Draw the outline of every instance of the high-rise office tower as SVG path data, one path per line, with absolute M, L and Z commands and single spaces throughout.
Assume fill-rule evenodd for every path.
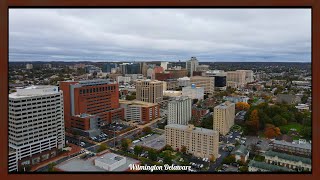
M 231 127 L 234 125 L 235 113 L 235 104 L 228 101 L 226 101 L 226 102 L 219 105 L 214 108 L 213 123 L 213 129 L 219 131 L 220 134 L 225 135 L 229 132 Z
M 192 109 L 192 99 L 188 97 L 184 96 L 180 96 L 182 97 L 176 97 L 175 99 L 168 102 L 168 124 L 178 124 L 187 125 L 189 121 L 190 119 L 191 121 Z
M 195 58 L 197 57 L 191 57 L 191 59 L 186 62 L 186 68 L 188 72 L 189 77 L 190 76 L 193 76 L 193 71 L 196 71 L 199 64 L 199 61 Z
M 63 105 L 63 92 L 58 90 L 58 86 L 32 86 L 24 89 L 17 89 L 17 92 L 9 94 L 9 171 L 14 171 L 18 170 L 18 167 L 28 166 L 32 166 L 55 156 L 58 150 L 63 148 L 65 144 L 64 114 Z
M 161 102 L 163 99 L 163 83 L 162 81 L 152 80 L 146 79 L 148 80 L 137 80 L 136 83 L 136 99 L 140 101 L 155 103 Z

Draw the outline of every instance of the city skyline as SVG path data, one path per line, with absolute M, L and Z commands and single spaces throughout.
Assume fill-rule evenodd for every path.
M 195 56 L 202 62 L 311 62 L 311 9 L 306 9 L 58 9 L 9 9 L 9 61 L 96 61 L 187 61 L 191 56 Z M 288 29 L 295 29 L 289 32 Z

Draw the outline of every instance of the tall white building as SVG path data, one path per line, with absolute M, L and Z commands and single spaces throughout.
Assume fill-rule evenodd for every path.
M 167 70 L 167 65 L 168 67 L 169 62 L 161 62 L 161 68 L 162 66 L 164 70 Z
M 32 166 L 55 156 L 56 156 L 57 150 L 63 148 L 65 144 L 64 116 L 63 107 L 63 95 L 62 91 L 59 91 L 57 86 L 32 86 L 24 89 L 17 89 L 17 92 L 9 94 L 9 153 L 9 171 L 15 171 L 22 165 L 28 165 Z
M 197 71 L 197 67 L 199 66 L 199 61 L 195 58 L 197 57 L 191 57 L 191 59 L 186 62 L 186 68 L 190 77 L 193 76 L 193 71 Z
M 192 108 L 192 102 L 191 98 L 182 96 L 180 97 L 175 97 L 177 98 L 173 100 L 168 102 L 168 124 L 178 124 L 187 125 L 189 120 L 191 120 Z
M 196 99 L 200 100 L 204 99 L 204 88 L 202 87 L 196 87 L 193 83 L 191 86 L 187 87 L 183 87 L 182 90 L 182 96 L 186 96 L 192 99 Z

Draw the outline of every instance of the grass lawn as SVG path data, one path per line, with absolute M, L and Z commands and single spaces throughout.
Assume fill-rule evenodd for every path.
M 288 132 L 291 130 L 289 129 L 296 129 L 298 133 L 299 131 L 299 134 L 302 128 L 302 125 L 297 123 L 291 123 L 289 124 L 288 124 L 284 126 L 282 126 L 278 127 L 282 130 L 284 129 L 285 130 Z

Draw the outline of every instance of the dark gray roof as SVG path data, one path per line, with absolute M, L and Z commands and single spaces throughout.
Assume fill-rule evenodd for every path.
M 297 162 L 301 161 L 303 163 L 312 165 L 311 164 L 311 160 L 310 158 L 306 158 L 298 156 L 292 155 L 287 154 L 273 151 L 268 151 L 264 154 L 267 156 L 276 157 L 283 159 Z
M 262 169 L 273 172 L 286 171 L 294 171 L 286 167 L 278 166 L 270 164 L 263 162 L 262 162 L 251 160 L 248 165 L 252 167 L 254 167 Z
M 311 150 L 311 145 L 310 143 L 300 144 L 298 143 L 294 144 L 289 142 L 276 140 L 272 143 L 274 144 L 285 145 L 283 146 L 297 147 L 299 148 Z

